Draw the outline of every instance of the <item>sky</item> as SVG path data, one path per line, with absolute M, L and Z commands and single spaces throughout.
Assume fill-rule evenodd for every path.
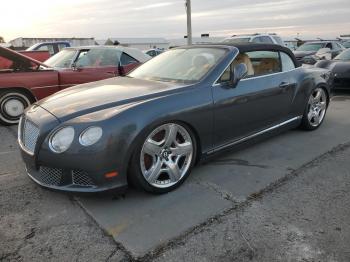
M 0 35 L 8 41 L 18 37 L 94 37 L 102 40 L 112 37 L 147 37 L 182 38 L 186 33 L 185 0 L 30 0 L 5 0 L 1 0 L 0 29 Z M 196 0 L 192 0 L 192 16 L 193 36 L 199 36 L 203 33 L 208 33 L 212 36 L 229 36 L 235 34 L 275 32 L 285 37 L 317 38 L 332 38 L 344 34 L 350 34 L 350 0 Z

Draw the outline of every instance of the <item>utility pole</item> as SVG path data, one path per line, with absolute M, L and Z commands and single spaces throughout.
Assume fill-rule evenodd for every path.
M 188 45 L 192 45 L 192 33 L 191 16 L 191 0 L 184 0 L 186 1 L 185 6 L 186 6 L 187 18 L 187 43 Z

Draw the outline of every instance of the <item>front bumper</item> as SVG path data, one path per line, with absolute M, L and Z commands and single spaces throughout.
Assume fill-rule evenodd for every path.
M 48 146 L 48 138 L 51 132 L 62 124 L 53 115 L 39 107 L 37 107 L 32 110 L 27 111 L 19 126 L 19 143 L 21 150 L 21 154 L 26 167 L 27 172 L 30 178 L 41 186 L 52 189 L 69 192 L 99 192 L 127 188 L 127 183 L 126 172 L 121 168 L 125 166 L 118 163 L 121 158 L 113 157 L 117 156 L 114 143 L 103 143 L 88 147 L 78 146 L 78 142 L 73 143 L 70 150 L 62 154 L 56 154 L 51 151 Z M 106 173 L 117 172 L 118 175 L 111 177 L 105 177 Z M 78 131 L 77 136 L 81 133 Z M 30 126 L 29 130 L 26 126 Z
M 103 177 L 103 174 L 89 174 L 88 172 L 80 170 L 72 170 L 57 168 L 44 167 L 40 167 L 39 170 L 34 170 L 36 169 L 27 166 L 26 169 L 28 176 L 35 182 L 43 187 L 55 190 L 68 192 L 91 193 L 102 192 L 117 189 L 123 190 L 127 188 L 127 185 L 124 183 L 119 183 L 115 179 L 110 181 L 102 181 L 97 177 Z

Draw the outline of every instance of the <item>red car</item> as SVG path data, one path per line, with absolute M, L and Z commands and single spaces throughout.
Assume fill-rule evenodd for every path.
M 75 85 L 100 80 L 117 76 L 122 76 L 150 58 L 137 49 L 113 46 L 93 46 L 89 47 L 66 48 L 43 63 L 18 53 L 9 49 L 0 47 L 0 124 L 9 125 L 18 123 L 19 119 L 25 108 L 34 102 L 63 89 Z
M 51 55 L 50 55 L 49 51 L 16 51 L 26 56 L 34 59 L 38 61 L 43 62 L 48 59 L 49 59 Z

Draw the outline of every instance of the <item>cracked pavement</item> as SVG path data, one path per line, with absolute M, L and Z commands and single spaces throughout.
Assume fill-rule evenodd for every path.
M 350 261 L 350 227 L 349 223 L 350 213 L 348 206 L 350 202 L 350 166 L 349 162 L 350 154 L 350 144 L 340 146 L 325 154 L 295 172 L 287 178 L 255 198 L 251 199 L 241 207 L 233 210 L 201 227 L 197 228 L 187 235 L 158 252 L 151 260 L 155 261 L 288 261 Z
M 195 168 L 194 172 L 181 188 L 169 194 L 157 197 L 130 189 L 125 196 L 116 199 L 109 196 L 92 196 L 86 197 L 69 195 L 46 190 L 34 184 L 26 175 L 16 144 L 16 127 L 0 127 L 0 261 L 192 261 L 350 261 L 350 252 L 348 246 L 350 239 L 350 212 L 348 207 L 350 184 L 350 138 L 349 134 L 350 126 L 350 97 L 340 96 L 334 99 L 323 126 L 315 132 L 290 131 L 238 151 L 225 153 Z

